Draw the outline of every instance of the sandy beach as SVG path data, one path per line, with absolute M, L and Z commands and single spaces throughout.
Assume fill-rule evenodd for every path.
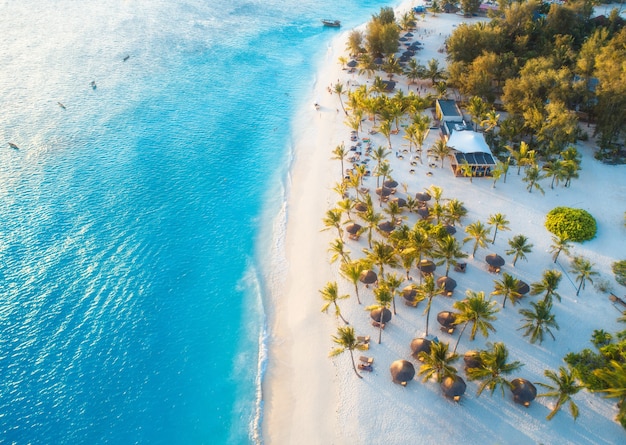
M 277 284 L 268 302 L 269 338 L 269 361 L 263 384 L 264 409 L 263 442 L 269 444 L 463 443 L 468 444 L 584 443 L 611 444 L 626 442 L 626 432 L 614 419 L 617 412 L 614 401 L 583 390 L 574 396 L 581 415 L 575 422 L 565 408 L 551 422 L 544 419 L 555 402 L 549 398 L 538 398 L 527 408 L 514 403 L 510 392 L 476 395 L 478 383 L 468 381 L 466 394 L 458 404 L 443 397 L 438 383 L 416 377 L 405 387 L 392 383 L 388 367 L 396 359 L 407 359 L 419 370 L 419 365 L 411 356 L 410 341 L 425 332 L 424 304 L 413 309 L 397 298 L 397 313 L 382 334 L 382 344 L 372 341 L 368 355 L 374 358 L 374 370 L 357 379 L 352 370 L 348 352 L 332 359 L 327 356 L 334 345 L 331 338 L 340 322 L 331 314 L 321 314 L 322 300 L 318 291 L 329 281 L 338 281 L 340 292 L 353 294 L 353 285 L 339 276 L 337 264 L 329 264 L 328 245 L 337 236 L 335 231 L 323 231 L 322 216 L 335 205 L 338 195 L 331 189 L 342 176 L 340 162 L 332 159 L 332 150 L 342 142 L 350 147 L 350 130 L 345 124 L 338 97 L 327 89 L 339 80 L 346 86 L 373 82 L 364 75 L 351 74 L 341 68 L 337 57 L 346 56 L 345 43 L 349 30 L 344 30 L 332 43 L 320 64 L 316 82 L 294 126 L 295 156 L 288 186 L 287 223 L 284 251 L 287 267 L 286 280 Z M 510 231 L 499 233 L 495 243 L 467 258 L 467 272 L 449 274 L 459 283 L 452 297 L 435 297 L 429 322 L 439 339 L 454 344 L 459 332 L 450 335 L 437 330 L 435 316 L 441 310 L 451 310 L 453 302 L 462 299 L 467 289 L 491 293 L 498 275 L 488 272 L 484 256 L 496 252 L 507 259 L 502 270 L 528 283 L 539 281 L 544 270 L 557 267 L 565 275 L 559 288 L 563 301 L 553 304 L 560 330 L 541 344 L 530 344 L 518 329 L 522 323 L 518 310 L 527 307 L 537 297 L 526 297 L 520 304 L 502 309 L 500 297 L 494 297 L 500 308 L 494 325 L 497 330 L 486 339 L 478 335 L 471 343 L 466 335 L 460 342 L 458 352 L 485 348 L 488 342 L 505 342 L 511 358 L 525 364 L 510 378 L 521 377 L 534 382 L 546 382 L 543 370 L 564 366 L 563 355 L 592 346 L 589 340 L 594 328 L 614 332 L 624 327 L 616 321 L 620 314 L 607 296 L 590 285 L 577 296 L 573 275 L 568 274 L 570 258 L 563 256 L 555 267 L 549 252 L 551 234 L 544 228 L 545 213 L 560 205 L 586 209 L 598 222 L 598 235 L 591 241 L 574 245 L 571 256 L 581 255 L 590 260 L 600 275 L 596 280 L 607 280 L 616 294 L 623 297 L 625 289 L 614 281 L 610 263 L 622 259 L 626 248 L 626 235 L 623 220 L 626 207 L 626 166 L 608 166 L 593 159 L 593 141 L 576 144 L 582 156 L 582 171 L 569 188 L 559 186 L 551 189 L 548 179 L 542 182 L 546 194 L 529 193 L 516 168 L 511 168 L 506 182 L 498 181 L 494 189 L 491 178 L 455 178 L 447 160 L 443 168 L 429 166 L 424 153 L 424 165 L 411 166 L 408 154 L 402 159 L 389 155 L 393 179 L 407 186 L 409 196 L 435 185 L 443 189 L 443 199 L 458 198 L 469 211 L 455 237 L 462 241 L 464 226 L 478 220 L 485 222 L 491 213 L 503 213 L 510 222 Z M 445 54 L 438 51 L 455 26 L 469 19 L 453 14 L 427 14 L 418 24 L 415 39 L 424 43 L 424 49 L 416 55 L 422 64 L 435 57 L 445 67 Z M 372 290 L 361 287 L 362 306 L 352 297 L 340 302 L 342 313 L 359 335 L 378 336 L 364 307 L 374 302 Z M 509 237 L 523 233 L 534 246 L 527 260 L 511 265 L 511 257 L 504 254 Z M 347 241 L 352 258 L 359 258 L 367 244 L 366 235 L 357 241 Z M 393 152 L 409 148 L 402 132 L 392 136 Z M 416 91 L 416 85 L 408 85 L 404 76 L 396 76 L 396 89 Z M 373 147 L 388 145 L 382 134 L 371 135 Z M 439 137 L 438 130 L 431 131 L 424 145 L 425 150 Z M 405 223 L 412 227 L 419 216 L 405 211 Z M 417 3 L 409 0 L 395 10 L 397 16 Z M 368 177 L 364 185 L 373 191 L 376 187 L 376 177 Z M 373 125 L 366 120 L 361 138 Z M 404 189 L 399 185 L 396 196 L 405 197 Z M 444 267 L 440 265 L 434 276 L 442 276 Z M 461 360 L 455 364 L 464 378 Z M 464 251 L 471 254 L 471 244 L 465 244 Z M 416 269 L 411 270 L 412 278 L 417 279 Z M 421 83 L 422 91 L 430 82 Z M 318 100 L 319 111 L 312 105 Z

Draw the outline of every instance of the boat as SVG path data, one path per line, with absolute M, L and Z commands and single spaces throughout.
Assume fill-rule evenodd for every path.
M 321 20 L 324 26 L 331 27 L 339 27 L 341 26 L 341 22 L 338 20 L 327 19 L 323 19 Z
M 16 150 L 19 150 L 19 148 L 16 144 L 12 142 L 8 142 L 9 147 Z

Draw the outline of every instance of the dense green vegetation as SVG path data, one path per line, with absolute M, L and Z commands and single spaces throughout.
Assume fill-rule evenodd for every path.
M 552 233 L 560 237 L 566 238 L 571 241 L 578 242 L 589 240 L 595 237 L 597 230 L 596 222 L 592 215 L 582 209 L 577 209 L 566 207 L 556 207 L 547 214 L 545 224 L 546 228 Z

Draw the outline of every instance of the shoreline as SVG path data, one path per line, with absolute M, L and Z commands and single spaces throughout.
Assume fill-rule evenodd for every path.
M 266 303 L 268 338 L 268 362 L 262 382 L 263 410 L 261 437 L 264 444 L 372 443 L 383 439 L 388 443 L 403 443 L 402 438 L 419 437 L 422 443 L 435 443 L 443 438 L 461 443 L 496 443 L 513 436 L 517 442 L 609 443 L 623 434 L 609 412 L 612 403 L 590 392 L 577 396 L 582 415 L 577 424 L 563 412 L 550 422 L 544 420 L 550 400 L 538 400 L 528 409 L 513 405 L 508 396 L 475 396 L 475 382 L 469 382 L 465 400 L 458 405 L 442 398 L 437 385 L 417 377 L 405 388 L 392 384 L 387 367 L 392 360 L 409 357 L 409 340 L 423 331 L 422 309 L 408 309 L 399 301 L 397 316 L 383 334 L 382 345 L 374 344 L 368 354 L 375 357 L 375 370 L 359 382 L 350 370 L 348 353 L 331 360 L 328 356 L 337 324 L 332 315 L 320 313 L 322 302 L 318 291 L 329 281 L 337 280 L 343 293 L 352 293 L 337 271 L 338 266 L 329 264 L 328 243 L 336 236 L 334 231 L 323 231 L 322 216 L 336 201 L 336 193 L 330 190 L 339 177 L 339 162 L 331 160 L 333 148 L 343 142 L 349 147 L 349 133 L 337 97 L 326 90 L 328 84 L 354 79 L 336 63 L 343 53 L 348 30 L 335 37 L 319 64 L 314 84 L 300 114 L 294 121 L 293 163 L 287 175 L 284 248 L 287 273 L 285 282 L 272 291 Z M 550 240 L 543 227 L 543 215 L 557 204 L 574 205 L 583 200 L 589 180 L 594 182 L 589 193 L 595 193 L 626 169 L 622 166 L 615 169 L 593 162 L 592 154 L 585 150 L 581 176 L 570 190 L 546 188 L 546 195 L 529 194 L 513 168 L 506 183 L 499 182 L 494 190 L 490 180 L 476 180 L 470 185 L 465 178 L 455 178 L 448 167 L 427 169 L 428 161 L 410 174 L 407 165 L 395 160 L 393 177 L 401 183 L 411 183 L 410 191 L 414 193 L 435 184 L 443 187 L 445 198 L 460 197 L 470 208 L 463 225 L 500 210 L 516 220 L 511 232 L 500 235 L 495 245 L 467 260 L 469 269 L 456 292 L 456 300 L 467 289 L 491 291 L 494 277 L 484 272 L 483 256 L 494 249 L 503 255 L 507 237 L 523 232 L 534 241 L 533 264 L 506 265 L 505 270 L 530 283 L 538 280 L 542 269 L 552 266 L 546 253 Z M 603 328 L 612 333 L 617 325 L 610 306 L 593 307 L 601 304 L 590 289 L 579 297 L 570 298 L 570 283 L 563 279 L 564 304 L 559 313 L 561 329 L 557 334 L 558 344 L 547 340 L 539 351 L 530 348 L 517 332 L 500 331 L 487 341 L 503 341 L 511 345 L 511 354 L 526 364 L 518 374 L 533 381 L 542 381 L 543 369 L 555 369 L 561 362 L 562 352 L 586 348 L 591 331 L 587 317 L 582 326 L 576 315 L 583 309 L 608 320 Z M 614 214 L 592 211 L 599 224 L 597 239 L 575 247 L 576 252 L 589 258 L 603 271 L 624 242 L 611 244 L 604 233 Z M 445 58 L 437 52 L 446 34 L 465 19 L 456 15 L 430 16 L 417 24 L 429 46 L 418 59 L 423 63 L 432 57 Z M 376 335 L 362 309 L 372 302 L 371 291 L 366 294 L 363 306 L 357 306 L 352 298 L 341 303 L 343 313 L 359 334 Z M 518 325 L 517 308 L 499 312 L 503 324 Z M 433 301 L 432 325 L 437 310 L 450 309 L 450 301 Z M 486 341 L 478 336 L 474 343 L 462 342 L 461 349 L 485 347 Z M 618 199 L 626 184 L 620 183 L 603 200 Z M 355 255 L 368 244 L 362 242 L 347 245 Z M 404 11 L 416 2 L 406 1 L 393 10 Z M 432 132 L 423 148 L 430 146 L 436 132 Z M 598 203 L 585 203 L 585 207 L 602 208 Z M 402 144 L 401 134 L 394 139 L 397 148 Z M 314 110 L 313 101 L 320 101 L 320 111 Z M 397 87 L 415 92 L 403 82 Z M 582 411 L 592 411 L 583 418 Z M 440 338 L 451 340 L 445 333 Z M 385 145 L 383 138 L 376 142 Z

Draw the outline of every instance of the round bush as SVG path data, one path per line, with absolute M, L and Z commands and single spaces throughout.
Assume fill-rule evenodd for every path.
M 595 237 L 597 230 L 597 225 L 593 216 L 583 209 L 578 209 L 566 207 L 556 207 L 547 214 L 545 226 L 549 231 L 558 236 L 565 237 L 574 242 L 580 242 L 589 240 Z

